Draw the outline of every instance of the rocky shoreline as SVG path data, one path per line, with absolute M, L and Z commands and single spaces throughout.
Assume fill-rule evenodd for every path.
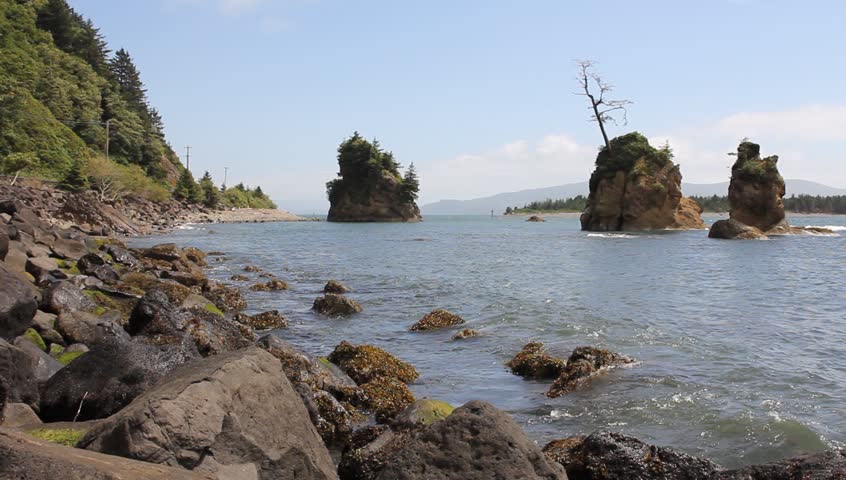
M 106 213 L 75 224 L 83 215 L 64 206 L 85 203 L 32 187 L 0 192 L 0 445 L 0 478 L 39 478 L 400 479 L 783 479 L 830 479 L 846 477 L 846 452 L 830 451 L 768 465 L 726 471 L 714 463 L 608 431 L 562 439 L 539 448 L 507 414 L 484 402 L 471 401 L 459 408 L 431 399 L 416 399 L 409 387 L 420 375 L 413 366 L 375 346 L 340 343 L 325 358 L 298 350 L 267 329 L 283 334 L 288 321 L 276 310 L 248 316 L 240 289 L 209 279 L 203 270 L 212 258 L 223 254 L 163 243 L 146 249 L 130 249 L 113 235 L 132 235 L 172 225 L 185 213 L 175 212 L 157 225 L 133 221 L 147 206 L 127 214 L 88 204 L 83 213 L 98 210 Z M 590 378 L 633 359 L 590 347 L 580 347 L 566 360 L 550 356 L 540 344 L 529 344 L 508 365 L 516 374 L 553 380 L 550 397 L 589 387 Z M 345 296 L 346 286 L 331 280 L 313 307 L 325 316 L 353 315 L 363 307 Z M 462 327 L 463 319 L 445 310 L 435 310 L 410 327 L 412 331 Z M 248 271 L 262 280 L 253 286 L 282 293 L 289 285 L 256 267 Z M 166 213 L 168 206 L 149 206 Z

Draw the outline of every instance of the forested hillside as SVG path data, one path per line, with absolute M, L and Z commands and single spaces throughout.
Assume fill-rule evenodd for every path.
M 127 50 L 110 51 L 103 37 L 95 26 L 72 9 L 65 0 L 0 0 L 0 159 L 12 154 L 27 155 L 25 173 L 60 180 L 77 164 L 104 152 L 106 141 L 106 122 L 110 125 L 109 145 L 110 159 L 120 164 L 140 166 L 148 177 L 173 184 L 180 174 L 179 160 L 165 140 L 161 116 L 149 103 L 140 74 Z

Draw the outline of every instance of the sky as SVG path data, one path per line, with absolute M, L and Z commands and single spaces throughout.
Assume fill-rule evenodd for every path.
M 260 185 L 281 207 L 299 213 L 321 213 L 326 211 L 325 183 L 337 175 L 337 145 L 354 132 L 376 139 L 405 166 L 415 163 L 421 179 L 420 205 L 443 199 L 468 199 L 504 192 L 584 181 L 589 177 L 601 138 L 595 122 L 590 124 L 587 99 L 577 95 L 575 59 L 593 59 L 604 79 L 615 86 L 614 97 L 631 100 L 627 124 L 608 128 L 612 137 L 637 129 L 658 146 L 669 140 L 687 183 L 727 182 L 733 157 L 727 156 L 744 137 L 761 144 L 763 155 L 778 154 L 782 175 L 846 188 L 846 55 L 845 2 L 838 0 L 665 0 L 583 2 L 560 0 L 360 0 L 68 0 L 77 11 L 95 22 L 114 50 L 126 47 L 139 67 L 152 104 L 163 114 L 168 139 L 184 160 L 185 145 L 191 145 L 191 169 L 197 177 L 207 170 L 221 183 L 228 166 L 228 184 Z

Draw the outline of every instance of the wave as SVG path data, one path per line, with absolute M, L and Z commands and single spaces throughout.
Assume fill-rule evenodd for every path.
M 620 238 L 629 239 L 636 238 L 639 236 L 630 234 L 618 233 L 590 233 L 586 235 L 588 237 L 611 238 Z
M 834 231 L 846 231 L 846 226 L 831 226 L 833 225 L 820 226 L 808 225 L 804 228 L 821 228 L 828 229 Z

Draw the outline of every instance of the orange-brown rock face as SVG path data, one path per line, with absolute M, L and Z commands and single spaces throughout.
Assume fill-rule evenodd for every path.
M 760 158 L 760 145 L 749 142 L 744 142 L 739 145 L 737 153 L 737 159 L 732 168 L 732 176 L 729 188 L 730 218 L 747 225 L 755 227 L 765 232 L 775 229 L 782 229 L 787 227 L 783 198 L 785 194 L 785 184 L 777 168 L 778 156 Z
M 598 156 L 596 169 L 590 181 L 591 188 L 587 208 L 581 217 L 582 229 L 593 231 L 648 230 L 667 229 L 704 229 L 705 225 L 700 216 L 701 208 L 692 200 L 681 195 L 681 174 L 678 166 L 672 162 L 669 152 L 651 147 L 643 136 L 635 132 L 612 140 L 613 154 L 608 154 L 604 149 Z

